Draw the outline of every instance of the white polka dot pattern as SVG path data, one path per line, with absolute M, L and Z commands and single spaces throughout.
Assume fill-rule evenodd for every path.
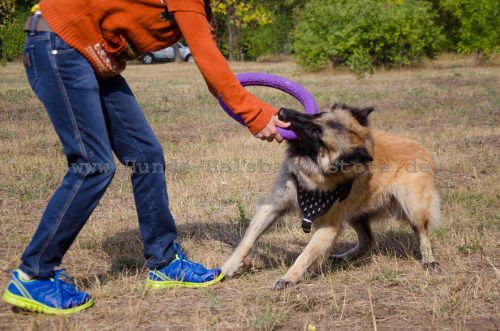
M 294 176 L 297 187 L 297 197 L 298 203 L 303 213 L 302 227 L 305 233 L 310 233 L 312 222 L 317 218 L 325 214 L 337 200 L 342 201 L 346 199 L 352 188 L 352 180 L 338 186 L 327 192 L 314 191 L 308 190 L 303 187 L 295 176 Z

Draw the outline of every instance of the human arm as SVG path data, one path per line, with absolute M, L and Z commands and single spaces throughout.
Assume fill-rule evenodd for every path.
M 282 138 L 276 130 L 276 126 L 283 127 L 287 127 L 290 125 L 279 120 L 276 115 L 277 111 L 275 108 L 260 100 L 243 88 L 234 75 L 229 67 L 228 63 L 218 49 L 212 37 L 205 15 L 197 12 L 179 10 L 173 12 L 174 18 L 189 46 L 192 54 L 199 69 L 207 83 L 209 89 L 214 96 L 220 95 L 222 99 L 236 114 L 241 116 L 244 122 L 252 133 L 258 138 L 270 141 L 274 139 L 281 142 Z

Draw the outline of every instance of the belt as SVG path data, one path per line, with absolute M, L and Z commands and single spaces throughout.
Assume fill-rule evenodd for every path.
M 52 32 L 52 30 L 44 18 L 40 15 L 34 15 L 30 17 L 29 17 L 27 21 L 24 26 L 24 31 L 29 32 L 35 31 L 44 32 Z

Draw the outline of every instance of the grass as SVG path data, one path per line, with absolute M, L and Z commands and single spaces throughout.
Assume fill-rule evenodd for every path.
M 438 185 L 442 200 L 442 226 L 432 237 L 436 257 L 445 271 L 439 274 L 427 274 L 420 265 L 416 240 L 407 225 L 392 221 L 377 224 L 375 231 L 378 244 L 372 254 L 350 265 L 332 267 L 317 277 L 309 276 L 297 287 L 279 292 L 270 291 L 270 286 L 293 262 L 311 237 L 302 232 L 298 218 L 288 217 L 266 233 L 252 253 L 252 269 L 238 278 L 204 289 L 174 289 L 153 292 L 145 287 L 146 273 L 127 168 L 121 166 L 105 196 L 64 259 L 64 265 L 81 286 L 92 293 L 96 305 L 88 311 L 65 317 L 50 317 L 12 310 L 6 303 L 0 303 L 0 329 L 114 330 L 241 329 L 259 330 L 398 329 L 496 329 L 500 328 L 499 229 L 500 222 L 499 207 L 498 149 L 500 145 L 500 98 L 498 91 L 500 70 L 498 66 L 477 66 L 467 60 L 447 58 L 412 69 L 383 71 L 361 80 L 345 72 L 304 73 L 293 63 L 255 63 L 233 64 L 235 72 L 264 71 L 284 76 L 303 84 L 314 96 L 321 108 L 325 108 L 338 101 L 360 106 L 373 105 L 378 111 L 371 116 L 375 127 L 417 139 L 432 151 L 439 162 Z M 178 225 L 179 240 L 191 258 L 212 267 L 221 265 L 241 238 L 253 212 L 253 204 L 269 190 L 285 146 L 259 141 L 224 114 L 209 94 L 195 66 L 187 64 L 164 64 L 155 66 L 130 65 L 125 75 L 165 149 L 172 212 Z M 20 63 L 0 67 L 0 225 L 0 287 L 7 285 L 9 269 L 16 267 L 50 196 L 64 174 L 66 162 L 61 147 L 42 106 L 30 90 Z M 300 108 L 292 98 L 270 89 L 249 88 L 272 105 Z M 336 251 L 341 252 L 355 244 L 355 235 L 349 229 L 339 240 Z

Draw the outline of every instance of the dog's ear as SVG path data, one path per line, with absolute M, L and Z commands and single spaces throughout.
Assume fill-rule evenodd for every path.
M 363 126 L 368 126 L 368 118 L 369 114 L 375 109 L 372 107 L 368 107 L 364 108 L 351 108 L 350 111 L 354 118 Z
M 343 162 L 347 164 L 352 164 L 352 165 L 361 163 L 365 163 L 373 161 L 373 158 L 369 153 L 365 147 L 355 147 L 349 154 L 345 155 L 342 159 Z
M 332 105 L 331 110 L 333 111 L 337 109 L 347 109 L 349 108 L 345 103 L 337 102 Z

